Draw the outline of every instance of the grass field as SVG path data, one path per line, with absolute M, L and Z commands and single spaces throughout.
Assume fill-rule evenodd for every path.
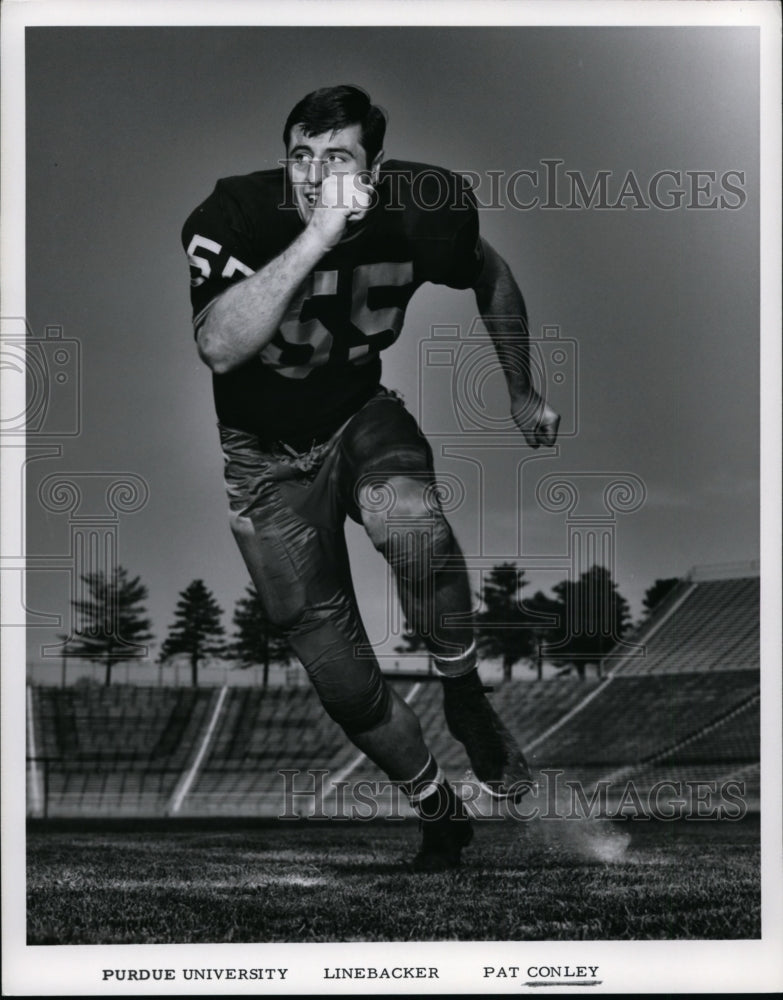
M 27 833 L 29 944 L 423 940 L 521 940 L 751 938 L 760 935 L 759 825 L 755 819 L 738 822 L 634 823 L 630 829 L 605 822 L 483 822 L 459 872 L 421 876 L 402 872 L 400 863 L 415 850 L 419 832 L 410 821 L 361 824 L 301 822 L 269 824 L 197 822 L 31 822 Z

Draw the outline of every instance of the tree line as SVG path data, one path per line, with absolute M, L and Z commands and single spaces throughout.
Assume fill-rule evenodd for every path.
M 528 584 L 524 569 L 509 561 L 493 567 L 483 581 L 476 618 L 476 631 L 479 656 L 501 661 L 504 681 L 512 679 L 514 666 L 525 661 L 541 675 L 544 661 L 584 678 L 587 665 L 600 663 L 632 628 L 630 607 L 606 568 L 594 565 L 576 580 L 564 580 L 553 587 L 551 597 L 538 590 L 530 597 L 522 595 Z M 263 685 L 268 686 L 270 664 L 286 665 L 297 660 L 282 632 L 270 622 L 253 587 L 249 585 L 233 610 L 233 635 L 228 637 L 222 622 L 224 612 L 203 580 L 196 579 L 180 592 L 170 627 L 160 649 L 158 663 L 165 664 L 180 656 L 186 657 L 191 669 L 191 684 L 197 686 L 200 666 L 216 659 L 233 661 L 241 667 L 263 666 Z M 74 609 L 74 633 L 64 637 L 63 657 L 93 660 L 105 666 L 105 684 L 110 685 L 113 665 L 147 657 L 147 644 L 154 639 L 145 605 L 149 593 L 143 582 L 120 565 L 110 574 L 100 571 L 82 575 L 82 594 L 71 602 Z M 680 578 L 658 579 L 644 594 L 643 622 L 678 583 Z M 409 632 L 395 650 L 403 655 L 427 650 L 422 638 Z
M 272 663 L 286 664 L 294 660 L 294 655 L 282 634 L 268 619 L 254 589 L 250 586 L 237 602 L 233 615 L 234 635 L 228 638 L 222 622 L 224 612 L 202 579 L 195 579 L 179 594 L 173 618 L 156 660 L 166 665 L 179 656 L 185 657 L 190 665 L 192 686 L 197 686 L 200 667 L 206 662 L 217 659 L 234 661 L 241 667 L 263 666 L 263 686 L 268 684 L 269 668 Z M 68 658 L 88 659 L 105 666 L 104 684 L 110 685 L 113 665 L 146 657 L 148 643 L 154 639 L 144 603 L 149 592 L 138 576 L 131 578 L 127 570 L 120 565 L 111 575 L 101 571 L 82 575 L 86 596 L 71 602 L 75 612 L 74 634 L 69 638 L 64 636 L 63 655 Z

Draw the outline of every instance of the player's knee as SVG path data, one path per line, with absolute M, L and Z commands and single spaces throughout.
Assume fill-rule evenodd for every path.
M 434 516 L 430 532 L 432 558 L 435 568 L 439 568 L 443 561 L 454 553 L 455 543 L 455 538 L 449 523 L 443 514 L 439 512 Z
M 333 720 L 341 726 L 348 736 L 357 736 L 373 729 L 388 719 L 391 711 L 391 700 L 389 688 L 379 671 L 374 673 L 369 685 L 359 691 L 345 691 L 338 696 L 322 697 L 324 708 Z
M 232 532 L 237 540 L 250 538 L 254 536 L 255 532 L 254 526 L 251 518 L 244 513 L 231 511 L 229 515 L 229 524 Z
M 362 513 L 365 527 L 376 549 L 381 552 L 397 574 L 404 578 L 422 578 L 442 567 L 455 550 L 455 540 L 451 527 L 440 509 L 414 497 L 409 497 L 397 505 L 393 511 Z
M 435 493 L 427 481 L 400 476 L 368 481 L 360 489 L 358 498 L 363 525 L 375 547 L 381 550 L 385 547 L 391 534 L 395 532 L 404 533 L 412 537 L 425 534 L 430 535 L 434 529 L 439 534 L 444 519 L 435 499 Z
M 289 550 L 280 539 L 280 534 L 275 527 L 259 526 L 244 512 L 232 512 L 229 520 L 230 526 L 248 570 L 267 620 L 273 625 L 286 632 L 309 627 L 308 614 L 310 608 L 305 581 L 296 570 L 296 565 L 292 560 Z

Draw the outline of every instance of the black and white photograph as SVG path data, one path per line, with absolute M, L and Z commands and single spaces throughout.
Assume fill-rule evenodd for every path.
M 782 986 L 780 487 L 780 7 L 769 3 L 213 3 L 8 3 L 2 9 L 2 307 L 0 311 L 2 507 L 3 992 L 7 995 L 115 995 L 778 991 Z

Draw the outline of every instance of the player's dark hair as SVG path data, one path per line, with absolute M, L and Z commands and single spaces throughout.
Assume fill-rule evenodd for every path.
M 385 111 L 372 103 L 369 94 L 357 86 L 341 85 L 317 89 L 307 95 L 294 106 L 285 123 L 283 139 L 287 149 L 292 128 L 298 124 L 306 136 L 314 136 L 359 124 L 361 128 L 361 143 L 366 153 L 368 167 L 382 147 L 386 129 L 387 119 Z

